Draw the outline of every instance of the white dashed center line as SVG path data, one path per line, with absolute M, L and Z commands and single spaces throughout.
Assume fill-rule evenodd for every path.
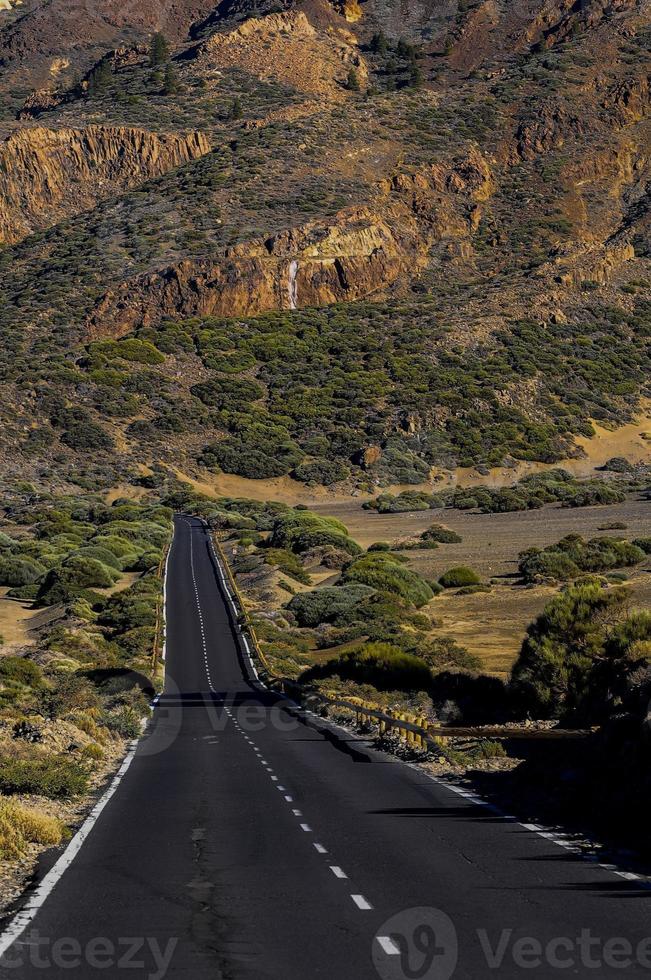
M 279 777 L 273 773 L 273 769 L 268 763 L 255 743 L 245 732 L 239 723 L 233 716 L 229 708 L 225 708 L 226 713 L 233 722 L 235 730 L 252 748 L 257 760 L 280 792 L 286 793 L 286 788 L 279 783 Z M 205 667 L 211 692 L 215 693 L 210 676 L 207 655 L 203 618 L 195 576 L 193 558 L 193 539 L 191 535 L 190 542 L 190 553 L 191 567 L 203 646 Z M 383 951 L 388 955 L 398 955 L 400 951 L 393 939 L 388 936 L 378 936 L 378 941 Z M 350 896 L 356 907 L 360 910 L 369 910 L 373 908 L 371 904 L 363 895 L 355 893 Z M 328 865 L 330 871 L 337 879 L 348 880 L 348 874 L 338 865 Z M 219 561 L 214 555 L 227 596 L 236 612 L 235 606 L 226 585 Z M 328 851 L 325 846 L 317 842 L 312 843 L 318 855 L 327 855 Z M 302 822 L 298 825 L 302 831 L 308 834 L 313 833 L 311 826 L 307 823 Z M 292 815 L 298 818 L 303 817 L 302 809 L 292 808 Z M 294 803 L 294 797 L 288 793 L 284 797 L 285 803 Z M 307 712 L 315 717 L 312 712 Z
M 372 905 L 360 894 L 352 894 L 351 897 L 356 906 L 361 910 L 368 910 L 372 909 Z
M 212 683 L 209 666 L 207 653 L 207 649 L 201 609 L 193 559 L 193 536 L 191 530 L 190 537 L 190 558 L 191 572 L 195 595 L 195 599 L 199 618 L 204 665 L 206 675 L 210 692 L 216 693 Z
M 348 876 L 346 874 L 339 866 L 330 866 L 330 869 L 337 878 L 342 879 L 347 879 Z
M 387 955 L 400 955 L 400 949 L 391 937 L 387 936 L 378 936 L 377 939 L 380 946 Z

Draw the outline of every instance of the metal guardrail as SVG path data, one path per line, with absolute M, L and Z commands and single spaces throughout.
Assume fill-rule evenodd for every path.
M 526 726 L 473 726 L 449 727 L 429 722 L 425 717 L 391 709 L 384 710 L 377 705 L 357 698 L 345 699 L 308 691 L 297 681 L 276 676 L 260 645 L 255 629 L 221 543 L 213 532 L 214 546 L 240 610 L 241 625 L 247 630 L 251 643 L 251 648 L 264 671 L 269 684 L 304 704 L 321 704 L 345 709 L 355 713 L 357 724 L 378 722 L 380 733 L 395 731 L 410 745 L 424 750 L 444 746 L 450 738 L 460 737 L 506 741 L 513 740 L 571 740 L 582 739 L 593 734 L 594 729 L 538 729 Z

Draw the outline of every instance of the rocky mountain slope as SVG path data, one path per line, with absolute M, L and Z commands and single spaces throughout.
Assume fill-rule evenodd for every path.
M 37 127 L 16 131 L 0 145 L 0 242 L 11 243 L 55 223 L 59 219 L 91 208 L 99 201 L 198 158 L 210 150 L 210 143 L 203 134 L 195 132 L 185 136 L 178 134 L 157 134 L 130 128 L 88 126 L 77 130 Z
M 422 481 L 435 465 L 494 464 L 509 457 L 551 460 L 572 451 L 572 435 L 589 431 L 589 418 L 621 423 L 634 414 L 648 362 L 649 282 L 649 92 L 651 27 L 648 2 L 584 3 L 525 0 L 516 6 L 464 1 L 453 10 L 437 2 L 290 0 L 272 3 L 237 0 L 184 6 L 152 1 L 134 12 L 102 2 L 64 31 L 53 0 L 0 11 L 0 87 L 8 93 L 0 146 L 0 263 L 5 272 L 0 300 L 7 410 L 2 437 L 29 474 L 41 465 L 65 467 L 85 450 L 65 444 L 65 413 L 74 404 L 129 460 L 152 461 L 168 451 L 190 469 L 206 466 L 262 475 L 315 465 L 316 482 L 338 472 L 342 479 Z M 301 378 L 275 364 L 268 343 L 293 346 L 305 331 Z M 163 28 L 170 52 L 153 59 L 150 34 Z M 352 404 L 339 405 L 328 362 Z M 342 359 L 343 336 L 356 336 L 349 363 Z M 34 351 L 46 357 L 47 370 L 34 370 Z M 309 312 L 333 306 L 332 316 Z M 354 371 L 365 364 L 365 383 Z

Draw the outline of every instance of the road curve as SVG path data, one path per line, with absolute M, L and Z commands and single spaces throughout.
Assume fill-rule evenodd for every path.
M 368 745 L 261 688 L 242 653 L 205 529 L 197 519 L 177 517 L 167 579 L 167 677 L 163 694 L 128 770 L 72 863 L 0 962 L 0 976 L 82 978 L 135 976 L 243 980 L 378 980 L 517 977 L 650 975 L 651 892 L 571 853 L 519 823 L 460 796 L 416 769 L 374 751 Z

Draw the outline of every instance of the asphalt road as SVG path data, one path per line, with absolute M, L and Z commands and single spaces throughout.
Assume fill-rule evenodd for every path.
M 651 891 L 580 857 L 516 822 L 460 796 L 415 769 L 372 750 L 368 745 L 260 688 L 242 655 L 203 525 L 194 519 L 178 518 L 168 573 L 167 687 L 125 776 L 65 874 L 4 958 L 0 977 L 159 977 L 297 980 L 327 980 L 484 978 L 648 975 L 651 971 Z

